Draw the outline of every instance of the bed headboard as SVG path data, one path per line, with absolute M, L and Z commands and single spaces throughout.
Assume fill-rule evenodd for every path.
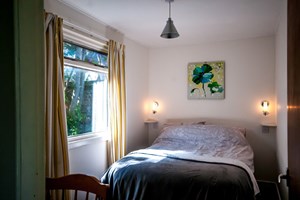
M 199 122 L 205 122 L 205 124 L 213 124 L 220 125 L 237 126 L 244 126 L 242 121 L 240 121 L 232 119 L 213 118 L 204 118 L 200 117 L 202 118 L 172 118 L 166 119 L 166 121 L 165 123 L 187 124 L 191 124 Z
M 168 125 L 174 124 L 175 125 L 179 125 L 198 124 L 203 124 L 201 123 L 208 125 L 219 125 L 226 126 L 237 127 L 241 129 L 241 130 L 244 134 L 246 137 L 246 127 L 247 127 L 245 123 L 237 120 L 228 119 L 210 118 L 169 118 L 168 120 L 167 118 L 165 124 Z

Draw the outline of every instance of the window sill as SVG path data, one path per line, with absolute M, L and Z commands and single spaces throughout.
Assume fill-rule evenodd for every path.
M 90 134 L 79 136 L 73 137 L 69 137 L 68 140 L 68 149 L 73 149 L 77 148 L 94 143 L 99 142 L 105 142 L 109 140 L 108 134 L 107 133 L 103 133 L 101 134 Z

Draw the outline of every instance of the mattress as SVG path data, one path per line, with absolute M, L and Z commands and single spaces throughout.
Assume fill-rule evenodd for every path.
M 253 152 L 249 144 L 240 129 L 235 127 L 226 127 L 214 125 L 200 125 L 186 125 L 166 127 L 150 147 L 131 152 L 127 155 L 110 166 L 100 180 L 104 183 L 110 184 L 110 199 L 119 200 L 172 200 L 223 199 L 238 199 L 242 200 L 253 199 L 260 192 L 254 176 L 253 157 Z

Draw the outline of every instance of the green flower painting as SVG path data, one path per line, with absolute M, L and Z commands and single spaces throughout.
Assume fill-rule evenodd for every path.
M 225 64 L 222 60 L 217 62 L 213 62 L 193 63 L 188 63 L 188 99 L 224 99 L 224 66 Z

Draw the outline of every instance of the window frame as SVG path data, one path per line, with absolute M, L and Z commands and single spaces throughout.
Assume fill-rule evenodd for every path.
M 86 33 L 64 24 L 63 31 L 64 36 L 63 41 L 66 42 L 77 45 L 77 46 L 91 50 L 103 53 L 103 54 L 107 54 L 107 41 L 97 38 L 90 33 Z M 73 148 L 91 143 L 92 139 L 98 139 L 100 138 L 106 141 L 109 137 L 108 131 L 109 125 L 109 113 L 107 113 L 108 119 L 107 130 L 100 131 L 94 132 L 88 132 L 80 134 L 73 136 L 67 136 L 69 145 Z M 67 66 L 85 70 L 101 73 L 108 75 L 108 66 L 102 66 L 91 63 L 78 60 L 64 57 L 64 61 L 63 66 Z

